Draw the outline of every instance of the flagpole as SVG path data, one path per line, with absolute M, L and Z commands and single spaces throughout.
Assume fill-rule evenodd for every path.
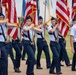
M 45 7 L 44 8 L 44 24 L 46 20 L 46 3 L 44 3 Z
M 46 3 L 44 3 L 45 7 L 44 8 L 44 24 L 46 20 Z M 44 38 L 45 36 L 45 27 L 44 29 Z M 45 0 L 45 2 L 46 2 L 46 1 Z
M 50 0 L 48 0 L 48 7 L 49 11 L 48 9 L 50 15 Z
M 39 16 L 39 0 L 36 0 L 37 4 L 37 16 Z

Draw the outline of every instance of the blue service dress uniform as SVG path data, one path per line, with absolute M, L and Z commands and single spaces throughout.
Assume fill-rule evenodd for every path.
M 53 33 L 49 31 L 51 31 L 51 28 L 52 30 L 54 26 L 53 25 L 49 25 L 47 29 L 48 29 L 49 36 L 50 40 L 50 47 L 53 55 L 52 62 L 50 69 L 50 73 L 53 73 L 55 68 L 56 68 L 56 73 L 60 73 L 61 72 L 60 63 L 60 59 L 59 61 L 60 56 L 59 58 L 60 54 L 60 47 L 58 39 L 58 30 L 56 29 Z
M 44 51 L 46 58 L 46 67 L 49 68 L 51 64 L 50 61 L 50 57 L 48 45 L 45 39 L 44 34 L 46 28 L 43 26 L 39 29 L 42 29 L 44 31 L 41 33 L 37 32 L 37 68 L 41 67 L 40 60 L 42 52 L 42 49 Z
M 73 39 L 74 43 L 73 41 L 74 47 L 74 49 L 75 53 L 73 54 L 72 65 L 72 71 L 74 71 L 75 70 L 76 72 L 76 28 L 76 24 L 72 26 L 70 30 L 70 35 L 74 37 L 74 41 Z
M 23 36 L 24 42 L 24 46 L 26 50 L 26 52 L 28 56 L 27 63 L 27 67 L 26 74 L 29 75 L 34 74 L 34 70 L 35 58 L 34 53 L 35 55 L 35 47 L 33 46 L 35 46 L 33 42 L 34 33 L 33 29 L 27 30 L 29 31 L 24 31 L 24 29 L 28 27 L 28 25 L 24 26 L 23 28 L 24 38 Z
M 9 46 L 7 42 L 5 41 L 7 41 L 6 36 L 7 38 L 7 33 L 6 24 L 4 23 L 5 24 L 0 24 L 0 75 L 8 75 L 8 54 Z

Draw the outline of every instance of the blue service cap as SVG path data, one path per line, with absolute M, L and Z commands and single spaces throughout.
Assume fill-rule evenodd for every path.
M 75 18 L 71 20 L 73 21 L 72 22 L 76 21 L 76 18 Z
M 56 18 L 52 17 L 51 20 L 56 20 Z
M 40 17 L 39 15 L 38 20 L 43 19 L 41 15 Z
M 4 16 L 3 13 L 0 13 L 0 16 Z

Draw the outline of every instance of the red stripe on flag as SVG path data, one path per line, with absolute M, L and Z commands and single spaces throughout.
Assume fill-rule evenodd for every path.
M 67 25 L 66 31 L 64 32 L 64 36 L 65 38 L 68 32 L 69 28 Z
M 16 29 L 14 35 L 13 34 L 12 38 L 15 39 L 18 37 L 15 35 L 18 35 L 18 29 Z
M 76 18 L 76 0 L 72 0 L 72 19 Z
M 61 20 L 62 23 L 60 31 L 61 35 L 62 33 L 64 28 L 64 24 Z
M 10 34 L 12 30 L 13 29 L 9 29 L 7 33 L 8 33 L 9 36 Z

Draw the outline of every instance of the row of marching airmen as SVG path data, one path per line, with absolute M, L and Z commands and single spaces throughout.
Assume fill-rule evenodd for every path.
M 58 23 L 57 23 L 55 18 L 52 17 L 51 21 L 51 25 L 49 25 L 49 26 L 44 23 L 43 24 L 43 19 L 40 15 L 38 18 L 38 25 L 36 26 L 35 27 L 32 21 L 32 18 L 29 16 L 27 16 L 26 21 L 26 25 L 22 26 L 24 27 L 19 26 L 18 31 L 18 36 L 16 40 L 13 40 L 12 38 L 12 42 L 8 41 L 7 38 L 7 27 L 17 27 L 17 25 L 8 23 L 8 19 L 5 19 L 5 17 L 1 12 L 0 14 L 0 75 L 8 75 L 8 54 L 9 54 L 13 63 L 14 68 L 15 72 L 19 73 L 21 72 L 20 67 L 21 57 L 23 58 L 21 59 L 25 59 L 22 57 L 26 57 L 24 56 L 22 56 L 21 52 L 23 47 L 24 49 L 24 54 L 27 53 L 27 60 L 26 62 L 27 66 L 26 75 L 34 75 L 34 66 L 36 63 L 36 68 L 42 70 L 43 68 L 42 69 L 40 61 L 41 57 L 42 51 L 44 51 L 46 60 L 46 68 L 49 69 L 49 73 L 52 74 L 62 74 L 61 70 L 61 66 L 64 66 L 61 63 L 61 61 L 65 61 L 66 66 L 71 66 L 70 61 L 67 54 L 66 47 L 66 42 L 64 38 L 59 32 L 58 27 Z M 72 71 L 76 71 L 76 43 L 76 19 L 73 19 L 72 27 L 71 28 L 70 32 L 71 40 L 70 38 L 71 45 L 71 49 L 74 54 L 72 63 L 72 67 L 71 69 Z M 49 37 L 50 41 L 50 49 L 52 52 L 52 62 L 50 59 L 50 55 L 48 46 L 47 42 L 45 38 L 45 30 L 49 31 L 48 32 Z M 20 34 L 19 34 L 21 29 L 22 29 L 23 35 L 22 41 L 20 41 Z M 37 37 L 37 43 L 38 44 L 36 44 L 35 46 L 34 36 L 35 37 L 35 33 Z M 36 45 L 38 46 L 37 47 L 37 58 L 36 60 L 35 56 Z M 15 51 L 16 52 L 15 57 L 14 57 L 12 49 L 13 47 Z

